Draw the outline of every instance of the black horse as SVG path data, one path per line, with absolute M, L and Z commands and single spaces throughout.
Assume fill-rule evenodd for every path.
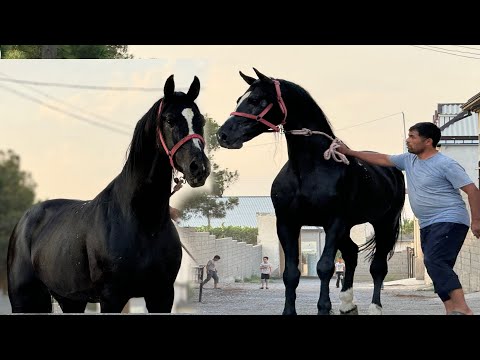
M 387 257 L 392 255 L 399 231 L 399 223 L 405 197 L 404 177 L 400 171 L 394 168 L 384 168 L 367 164 L 352 158 L 347 158 L 335 152 L 336 139 L 331 127 L 323 112 L 307 91 L 298 85 L 285 80 L 277 80 L 266 76 L 254 69 L 259 79 L 247 76 L 240 72 L 241 76 L 250 86 L 245 94 L 238 99 L 235 112 L 218 130 L 217 137 L 221 146 L 233 149 L 241 148 L 245 142 L 265 132 L 280 130 L 279 124 L 284 126 L 288 148 L 289 159 L 272 183 L 271 196 L 277 219 L 277 233 L 285 255 L 285 270 L 282 277 L 286 288 L 284 314 L 296 314 L 295 304 L 296 292 L 300 277 L 299 264 L 299 236 L 302 225 L 324 226 L 326 236 L 325 248 L 317 265 L 317 272 L 322 284 L 317 308 L 319 314 L 331 314 L 331 303 L 329 295 L 329 283 L 334 271 L 334 260 L 337 250 L 341 251 L 346 264 L 345 280 L 340 295 L 341 302 L 340 313 L 359 313 L 353 302 L 353 281 L 359 250 L 369 250 L 370 270 L 374 283 L 374 288 L 370 314 L 381 314 L 380 289 L 388 270 Z M 354 225 L 370 222 L 375 230 L 375 236 L 360 249 L 350 238 L 350 230 Z M 337 157 L 335 162 L 330 156 Z
M 57 300 L 63 312 L 84 312 L 87 302 L 100 302 L 102 313 L 119 313 L 131 297 L 144 297 L 149 312 L 170 313 L 174 299 L 174 283 L 181 264 L 182 252 L 178 233 L 169 216 L 169 202 L 174 169 L 182 172 L 187 182 L 193 187 L 203 186 L 210 173 L 210 163 L 204 152 L 203 128 L 205 120 L 194 101 L 200 93 L 200 81 L 195 77 L 187 93 L 173 91 L 175 86 L 172 74 L 165 83 L 163 98 L 157 101 L 137 123 L 130 146 L 127 160 L 120 174 L 101 192 L 91 201 L 59 199 L 46 201 L 35 205 L 26 212 L 15 227 L 10 239 L 8 251 L 8 292 L 13 312 L 40 313 L 52 311 L 51 295 Z

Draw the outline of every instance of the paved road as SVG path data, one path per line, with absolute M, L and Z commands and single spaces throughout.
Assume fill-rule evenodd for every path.
M 211 315 L 279 315 L 283 312 L 284 300 L 284 285 L 282 280 L 274 280 L 267 289 L 260 289 L 258 283 L 244 283 L 220 284 L 221 289 L 213 290 L 213 284 L 207 284 L 202 293 L 202 303 L 198 302 L 198 284 L 194 290 L 190 308 L 185 308 L 183 312 Z M 443 305 L 431 287 L 426 287 L 421 280 L 407 279 L 397 281 L 385 282 L 382 294 L 383 315 L 444 315 Z M 301 278 L 297 291 L 296 309 L 298 315 L 316 315 L 319 292 L 319 280 L 314 278 Z M 354 283 L 354 303 L 358 304 L 359 315 L 368 315 L 368 308 L 371 302 L 373 286 L 370 282 Z M 333 278 L 330 285 L 330 292 L 333 310 L 335 314 L 339 314 L 339 290 L 335 286 L 335 281 Z M 467 301 L 475 314 L 480 314 L 480 292 L 466 294 Z

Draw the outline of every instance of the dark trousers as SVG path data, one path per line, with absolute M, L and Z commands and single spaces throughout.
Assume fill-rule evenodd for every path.
M 217 284 L 219 281 L 219 279 L 216 271 L 207 271 L 207 278 L 203 281 L 202 285 L 205 285 L 212 277 L 214 280 L 214 284 Z
M 336 282 L 336 287 L 338 288 L 339 286 L 340 280 L 343 288 L 344 282 L 344 272 L 342 271 L 338 271 L 340 272 L 336 272 L 337 277 Z
M 469 229 L 468 225 L 456 223 L 444 222 L 442 223 L 435 223 L 426 227 L 421 229 L 420 233 L 421 237 L 421 247 L 424 254 L 424 261 L 427 271 L 433 282 L 435 291 L 442 301 L 444 302 L 450 299 L 449 293 L 456 289 L 462 288 L 461 284 L 456 274 L 453 269 L 458 255 L 463 244 L 467 233 Z

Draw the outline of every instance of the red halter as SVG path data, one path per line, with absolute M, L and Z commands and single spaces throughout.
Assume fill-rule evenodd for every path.
M 273 103 L 271 103 L 258 115 L 253 115 L 245 113 L 239 112 L 233 112 L 229 115 L 239 116 L 252 119 L 261 122 L 272 129 L 276 132 L 280 132 L 280 127 L 271 123 L 263 118 L 273 106 Z M 281 95 L 280 85 L 279 80 L 273 79 L 277 95 L 277 100 L 281 110 L 284 115 L 284 117 L 280 125 L 284 125 L 286 123 L 287 113 L 287 109 Z
M 177 170 L 174 165 L 173 157 L 180 147 L 188 141 L 192 139 L 197 138 L 205 145 L 205 140 L 201 135 L 197 134 L 192 134 L 188 135 L 175 144 L 171 150 L 168 149 L 165 142 L 161 132 L 159 126 L 157 126 L 157 135 L 160 140 L 162 146 L 169 158 L 171 165 L 173 169 Z M 163 106 L 163 98 L 160 104 L 157 115 L 157 122 L 159 121 Z

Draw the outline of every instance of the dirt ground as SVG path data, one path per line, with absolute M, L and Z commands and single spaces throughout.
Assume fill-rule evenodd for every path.
M 219 284 L 220 289 L 214 289 L 213 284 L 207 284 L 202 290 L 202 301 L 199 303 L 199 286 L 195 285 L 192 296 L 188 305 L 180 308 L 178 312 L 203 315 L 282 315 L 284 303 L 284 285 L 282 279 L 270 280 L 269 289 L 260 289 L 260 283 L 243 283 Z M 412 279 L 385 282 L 381 298 L 384 315 L 444 315 L 443 304 L 434 292 L 432 286 L 425 286 L 423 281 Z M 320 284 L 319 280 L 315 278 L 301 278 L 297 291 L 296 309 L 298 315 L 316 315 Z M 368 309 L 373 291 L 373 284 L 366 282 L 354 283 L 354 302 L 358 307 L 360 315 L 368 315 Z M 339 314 L 339 289 L 335 287 L 335 282 L 333 278 L 330 284 L 330 295 L 334 314 Z M 475 314 L 480 314 L 480 292 L 466 294 L 467 301 Z

